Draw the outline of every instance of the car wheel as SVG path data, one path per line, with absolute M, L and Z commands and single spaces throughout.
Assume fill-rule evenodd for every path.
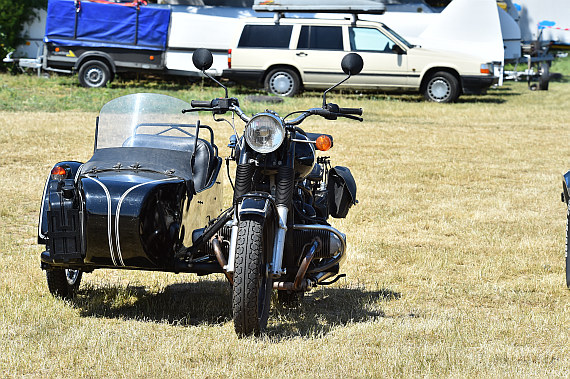
M 270 93 L 275 95 L 288 97 L 293 96 L 299 92 L 301 86 L 301 82 L 298 74 L 294 70 L 286 68 L 278 68 L 270 71 L 266 77 L 265 82 L 265 89 Z
M 82 272 L 78 270 L 66 269 L 56 269 L 46 270 L 46 277 L 49 291 L 54 296 L 64 298 L 72 298 L 78 290 L 82 276 Z
M 549 67 L 547 63 L 541 63 L 540 68 L 540 75 L 539 79 L 538 88 L 540 90 L 548 90 L 550 77 L 549 71 Z
M 456 77 L 448 72 L 440 71 L 430 76 L 425 85 L 424 90 L 424 96 L 429 101 L 444 103 L 454 102 L 459 96 L 459 83 Z
M 243 219 L 239 222 L 235 258 L 235 267 L 232 300 L 232 307 L 234 326 L 237 335 L 241 337 L 251 335 L 260 335 L 264 331 L 267 324 L 270 309 L 271 295 L 273 291 L 273 281 L 267 270 L 267 253 L 271 251 L 268 242 L 268 230 L 264 230 L 264 223 L 259 219 Z
M 78 73 L 79 79 L 80 84 L 84 87 L 91 88 L 104 87 L 108 83 L 111 78 L 110 68 L 104 63 L 100 61 L 95 60 L 91 60 L 81 65 Z

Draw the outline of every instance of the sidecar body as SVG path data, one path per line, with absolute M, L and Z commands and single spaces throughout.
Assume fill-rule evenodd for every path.
M 106 104 L 101 110 L 97 123 L 94 154 L 87 162 L 64 161 L 56 164 L 47 179 L 42 201 L 38 231 L 38 241 L 47 247 L 41 255 L 42 268 L 46 269 L 63 268 L 88 272 L 98 268 L 119 268 L 204 273 L 221 272 L 219 265 L 191 265 L 180 262 L 180 253 L 191 247 L 200 231 L 222 212 L 222 186 L 218 176 L 222 161 L 213 140 L 213 132 L 208 126 L 201 126 L 191 114 L 182 114 L 181 110 L 191 108 L 190 104 L 168 96 L 155 94 L 134 94 L 121 97 Z

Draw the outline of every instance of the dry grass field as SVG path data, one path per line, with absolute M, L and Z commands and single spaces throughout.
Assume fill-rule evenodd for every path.
M 350 167 L 358 183 L 358 203 L 344 220 L 334 220 L 334 225 L 348 234 L 349 254 L 342 271 L 348 276 L 333 285 L 309 292 L 300 310 L 273 308 L 266 337 L 237 340 L 233 330 L 229 287 L 221 276 L 201 277 L 160 273 L 101 270 L 85 275 L 78 296 L 70 302 L 51 297 L 38 261 L 43 247 L 36 245 L 36 229 L 41 192 L 51 165 L 59 160 L 88 160 L 93 146 L 95 111 L 58 111 L 73 108 L 73 96 L 83 100 L 86 92 L 70 82 L 49 87 L 30 77 L 24 85 L 40 105 L 38 112 L 13 84 L 0 88 L 0 170 L 0 271 L 0 377 L 149 377 L 154 378 L 221 377 L 568 377 L 570 366 L 570 293 L 564 283 L 565 206 L 560 202 L 561 174 L 570 169 L 570 84 L 553 82 L 548 92 L 530 92 L 523 83 L 510 83 L 481 97 L 464 97 L 458 104 L 444 105 L 427 103 L 412 95 L 334 95 L 329 99 L 348 107 L 363 107 L 366 122 L 308 120 L 304 125 L 308 131 L 327 131 L 336 137 L 331 153 L 333 163 Z M 272 108 L 283 112 L 320 105 L 318 94 L 308 94 Z M 89 94 L 94 108 L 120 93 L 134 90 L 118 86 Z M 156 89 L 182 98 L 209 98 L 194 90 Z M 216 125 L 218 146 L 224 146 L 230 133 L 228 126 Z M 249 111 L 262 110 L 265 105 L 245 104 Z M 25 111 L 17 111 L 19 101 Z

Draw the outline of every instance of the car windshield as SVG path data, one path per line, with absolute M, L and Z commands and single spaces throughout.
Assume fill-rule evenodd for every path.
M 390 28 L 384 24 L 383 27 L 389 32 L 396 38 L 401 42 L 407 46 L 408 48 L 412 48 L 416 45 L 414 45 L 410 43 L 405 39 L 397 33 Z
M 146 93 L 140 93 L 123 96 L 113 100 L 104 105 L 100 111 L 96 136 L 96 149 L 120 147 L 135 147 L 140 146 L 166 149 L 179 150 L 181 138 L 193 138 L 197 117 L 194 113 L 182 114 L 181 110 L 191 108 L 190 104 L 183 101 L 166 95 Z

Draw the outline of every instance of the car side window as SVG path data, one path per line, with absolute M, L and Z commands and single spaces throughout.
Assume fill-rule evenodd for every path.
M 292 25 L 245 25 L 238 44 L 238 47 L 247 48 L 288 48 L 289 46 L 292 30 Z
M 368 51 L 386 53 L 393 53 L 392 49 L 395 43 L 380 31 L 378 29 L 370 28 L 349 27 L 349 36 L 351 48 L 352 51 Z
M 297 49 L 309 49 L 332 50 L 343 50 L 342 28 L 335 26 L 302 26 L 299 38 Z

